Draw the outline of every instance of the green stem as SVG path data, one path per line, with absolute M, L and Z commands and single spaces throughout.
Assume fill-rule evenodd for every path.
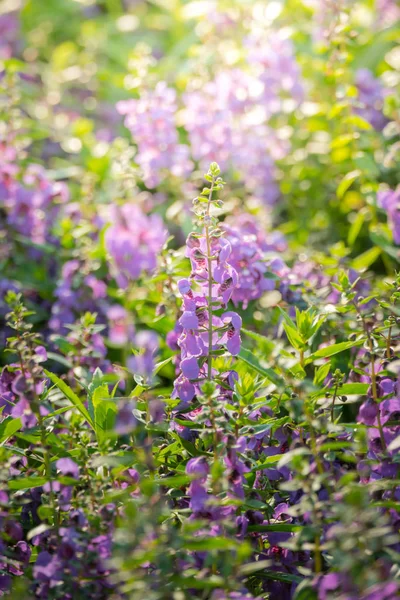
M 210 191 L 207 204 L 205 223 L 205 230 L 207 250 L 208 283 L 208 347 L 207 370 L 207 376 L 208 380 L 212 380 L 212 353 L 211 355 L 212 347 L 213 328 L 212 319 L 213 315 L 212 304 L 212 288 L 213 284 L 212 271 L 211 244 L 209 225 L 210 211 L 213 190 L 214 188 L 214 176 L 210 187 Z

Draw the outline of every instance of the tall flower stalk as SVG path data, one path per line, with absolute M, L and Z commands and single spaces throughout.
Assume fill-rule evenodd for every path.
M 199 391 L 199 385 L 202 381 L 214 379 L 213 358 L 228 351 L 231 355 L 237 355 L 240 349 L 240 336 L 241 318 L 237 313 L 230 311 L 222 312 L 227 306 L 238 280 L 237 272 L 230 263 L 231 245 L 224 237 L 224 232 L 220 229 L 217 217 L 212 214 L 213 207 L 222 207 L 222 201 L 214 197 L 214 193 L 222 189 L 224 182 L 220 176 L 220 169 L 216 163 L 212 163 L 205 177 L 209 184 L 193 202 L 194 209 L 201 232 L 192 233 L 187 237 L 186 254 L 191 262 L 191 273 L 189 278 L 180 280 L 177 285 L 183 297 L 182 314 L 179 320 L 180 334 L 177 342 L 181 350 L 180 375 L 175 382 L 175 394 L 183 401 L 190 402 Z M 232 385 L 234 376 L 232 372 L 221 375 Z

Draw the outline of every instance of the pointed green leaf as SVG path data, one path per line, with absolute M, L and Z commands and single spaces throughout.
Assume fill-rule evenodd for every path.
M 82 401 L 68 385 L 56 375 L 44 369 L 45 374 L 51 381 L 66 397 L 78 410 L 92 428 L 94 429 L 94 424 L 92 419 L 88 411 Z

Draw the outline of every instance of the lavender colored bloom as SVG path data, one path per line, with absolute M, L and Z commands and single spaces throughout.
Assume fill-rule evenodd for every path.
M 137 353 L 128 358 L 127 365 L 131 372 L 144 378 L 150 380 L 154 371 L 155 363 L 154 357 L 159 347 L 159 340 L 157 335 L 155 332 L 148 330 L 144 330 L 137 333 L 134 338 L 134 346 Z
M 118 346 L 123 346 L 133 341 L 134 333 L 134 328 L 132 323 L 130 322 L 128 313 L 121 305 L 112 305 L 107 311 L 107 315 L 109 328 L 109 332 L 108 336 L 111 343 Z
M 378 79 L 374 78 L 373 74 L 367 69 L 359 69 L 356 74 L 356 85 L 358 90 L 357 105 L 354 111 L 371 124 L 374 129 L 381 131 L 388 122 L 382 111 L 383 107 L 384 98 L 387 93 Z
M 185 177 L 192 169 L 192 164 L 189 158 L 189 150 L 187 146 L 180 144 L 175 122 L 175 115 L 177 108 L 175 90 L 168 88 L 165 82 L 159 82 L 153 91 L 142 91 L 140 99 L 134 100 L 122 101 L 117 104 L 117 109 L 125 118 L 125 125 L 130 131 L 138 149 L 136 160 L 140 166 L 143 174 L 143 180 L 147 187 L 153 188 L 161 183 L 163 172 L 167 170 L 179 177 Z
M 207 477 L 209 473 L 209 467 L 206 461 L 203 457 L 190 459 L 186 467 L 186 473 L 195 477 L 195 478 L 191 483 L 188 489 L 188 493 L 190 498 L 190 508 L 196 515 L 206 510 L 207 502 L 209 498 L 207 491 L 206 484 Z
M 62 475 L 70 477 L 75 479 L 79 479 L 79 468 L 77 464 L 70 458 L 66 457 L 67 458 L 62 458 L 57 461 L 56 464 L 57 469 L 62 473 Z
M 232 69 L 218 73 L 215 79 L 207 83 L 199 90 L 187 91 L 183 97 L 185 108 L 183 115 L 185 126 L 189 134 L 189 139 L 193 156 L 204 169 L 212 160 L 217 160 L 224 170 L 232 169 L 239 174 L 245 186 L 255 197 L 267 204 L 274 204 L 279 196 L 279 190 L 275 182 L 275 160 L 284 157 L 288 150 L 288 144 L 278 138 L 265 122 L 271 114 L 263 95 L 264 85 L 259 74 L 255 76 L 239 69 Z M 276 72 L 276 84 L 279 79 Z M 279 77 L 282 82 L 281 72 Z
M 137 420 L 133 413 L 135 406 L 134 402 L 125 402 L 118 410 L 114 430 L 119 435 L 128 435 L 136 428 L 137 424 Z
M 397 0 L 375 0 L 376 12 L 378 22 L 379 26 L 388 27 L 394 24 L 400 20 L 400 6 Z
M 396 245 L 400 245 L 400 186 L 395 190 L 385 189 L 379 190 L 377 197 L 378 205 L 387 213 L 388 223 L 392 231 L 393 239 Z
M 55 555 L 51 555 L 48 551 L 43 551 L 38 554 L 33 570 L 34 577 L 39 581 L 49 582 L 61 580 L 61 564 L 60 559 Z
M 259 80 L 263 87 L 261 94 L 263 105 L 268 114 L 273 114 L 282 110 L 282 98 L 287 97 L 293 100 L 295 104 L 299 104 L 303 101 L 304 93 L 300 69 L 294 57 L 294 49 L 290 39 L 285 36 L 283 30 L 265 35 L 264 31 L 258 34 L 252 33 L 246 42 L 249 52 L 248 61 L 259 69 Z
M 130 281 L 138 279 L 142 273 L 151 273 L 157 267 L 157 257 L 166 239 L 167 234 L 161 218 L 157 215 L 146 216 L 136 204 L 125 204 L 121 207 L 114 206 L 111 212 L 110 219 L 111 224 L 105 234 L 105 245 L 111 260 L 110 262 L 111 270 L 115 277 L 118 284 L 122 288 L 126 288 Z
M 18 542 L 22 540 L 23 534 L 23 529 L 20 523 L 12 519 L 9 520 L 4 523 L 4 531 L 5 535 L 11 539 L 14 543 Z
M 38 244 L 43 244 L 51 240 L 51 229 L 59 213 L 60 203 L 68 201 L 68 189 L 64 183 L 49 181 L 45 170 L 40 165 L 30 165 L 25 172 L 22 184 L 15 179 L 7 177 L 3 184 L 1 193 L 4 197 L 4 205 L 9 226 Z
M 179 325 L 182 329 L 177 341 L 177 344 L 181 350 L 180 374 L 175 381 L 174 394 L 186 403 L 192 400 L 198 388 L 199 382 L 195 386 L 191 381 L 205 379 L 205 361 L 210 351 L 225 347 L 231 354 L 236 355 L 240 349 L 240 336 L 241 318 L 235 312 L 227 311 L 219 317 L 213 315 L 211 325 L 208 306 L 209 300 L 209 277 L 211 277 L 212 305 L 214 311 L 217 307 L 224 308 L 232 296 L 238 282 L 237 272 L 230 263 L 231 245 L 224 237 L 215 236 L 210 239 L 211 265 L 211 272 L 209 273 L 208 253 L 205 233 L 200 235 L 190 234 L 187 240 L 186 253 L 190 259 L 192 268 L 190 279 L 179 280 L 178 287 L 183 296 L 182 316 L 179 320 Z M 213 328 L 212 341 L 212 348 L 209 348 L 209 330 L 210 324 Z
M 4 14 L 0 14 L 0 59 L 6 59 L 11 58 L 15 51 L 17 46 L 17 38 L 19 31 L 19 20 L 18 15 L 14 12 L 5 12 Z
M 106 309 L 101 305 L 106 296 L 106 285 L 92 274 L 84 275 L 87 268 L 84 263 L 76 259 L 65 262 L 62 267 L 60 277 L 55 292 L 56 300 L 52 307 L 51 316 L 49 323 L 50 328 L 55 332 L 65 333 L 69 330 L 65 326 L 75 322 L 78 316 L 86 312 L 95 312 L 102 318 Z
M 203 481 L 205 481 L 209 473 L 209 467 L 204 457 L 198 457 L 189 460 L 186 466 L 186 473 L 189 475 L 195 476 L 196 479 Z
M 378 404 L 371 398 L 370 398 L 362 404 L 360 408 L 358 417 L 359 421 L 367 425 L 373 425 L 377 417 L 379 411 Z
M 230 257 L 230 262 L 238 274 L 238 283 L 233 292 L 232 299 L 235 305 L 242 304 L 245 309 L 250 301 L 260 298 L 264 292 L 273 290 L 275 286 L 274 275 L 279 271 L 278 264 L 272 259 L 274 251 L 281 251 L 287 247 L 284 239 L 278 235 L 272 238 L 267 236 L 261 229 L 255 220 L 250 215 L 242 214 L 239 217 L 223 224 L 223 229 L 226 233 L 226 239 L 230 242 L 232 250 Z

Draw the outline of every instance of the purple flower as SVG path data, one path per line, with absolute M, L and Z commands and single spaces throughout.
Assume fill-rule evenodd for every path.
M 358 91 L 358 96 L 357 101 L 358 105 L 354 111 L 371 124 L 374 129 L 381 131 L 386 125 L 388 121 L 382 112 L 384 99 L 387 92 L 378 79 L 374 78 L 373 74 L 367 69 L 359 69 L 356 74 L 356 84 Z
M 235 305 L 242 304 L 245 309 L 250 301 L 260 298 L 264 292 L 275 289 L 274 273 L 278 272 L 271 258 L 271 251 L 280 251 L 286 247 L 284 240 L 278 236 L 269 240 L 251 215 L 241 214 L 240 216 L 222 225 L 231 246 L 230 262 L 238 274 L 238 282 L 232 294 L 232 299 Z M 268 261 L 266 257 L 268 252 Z
M 57 469 L 61 472 L 62 475 L 76 479 L 79 479 L 79 468 L 77 464 L 70 458 L 66 457 L 67 458 L 62 458 L 57 461 L 56 464 Z
M 400 245 L 400 186 L 395 190 L 387 189 L 383 189 L 378 192 L 377 197 L 378 205 L 387 213 L 388 223 L 392 231 L 393 239 L 396 244 Z
M 238 355 L 240 351 L 241 341 L 240 333 L 240 329 L 242 325 L 242 319 L 237 313 L 230 311 L 223 313 L 221 318 L 224 323 L 229 325 L 228 326 L 226 346 L 229 352 L 234 356 Z
M 137 420 L 133 413 L 135 406 L 134 402 L 126 402 L 119 408 L 116 419 L 114 430 L 119 435 L 128 435 L 136 428 L 137 424 Z
M 224 308 L 229 301 L 238 283 L 237 273 L 230 263 L 231 244 L 221 236 L 212 236 L 210 240 L 211 261 L 209 261 L 205 232 L 200 235 L 191 233 L 187 238 L 186 253 L 190 259 L 192 269 L 190 280 L 186 279 L 180 280 L 178 285 L 183 297 L 182 314 L 179 320 L 180 335 L 175 342 L 181 351 L 180 374 L 174 382 L 174 396 L 178 396 L 183 402 L 190 402 L 198 391 L 200 382 L 206 378 L 206 367 L 207 357 L 211 351 L 226 348 L 230 354 L 237 355 L 240 350 L 240 336 L 241 318 L 235 312 L 227 311 L 220 317 L 213 314 L 218 308 Z M 209 301 L 212 301 L 212 319 L 210 323 Z M 211 298 L 209 298 L 209 282 L 211 278 Z M 192 380 L 201 380 L 195 385 L 191 384 Z M 212 332 L 210 337 L 210 327 Z
M 161 218 L 155 214 L 149 216 L 143 213 L 137 204 L 128 203 L 121 206 L 114 206 L 111 211 L 110 218 L 111 223 L 105 234 L 105 244 L 110 260 L 111 271 L 114 275 L 118 284 L 122 288 L 126 288 L 129 282 L 138 279 L 142 273 L 151 273 L 157 267 L 157 258 L 164 244 L 167 234 Z
M 189 460 L 186 466 L 186 473 L 195 477 L 200 480 L 205 481 L 209 473 L 209 467 L 204 457 L 198 457 Z
M 45 582 L 52 581 L 60 581 L 62 576 L 61 573 L 61 562 L 57 555 L 51 555 L 48 551 L 43 551 L 38 554 L 33 570 L 34 577 L 39 581 Z
M 151 330 L 141 331 L 136 334 L 133 341 L 134 345 L 138 352 L 128 358 L 127 365 L 130 371 L 147 379 L 151 379 L 155 365 L 154 357 L 159 347 L 159 340 L 157 334 Z
M 369 398 L 361 405 L 359 410 L 358 419 L 361 423 L 368 425 L 373 425 L 377 417 L 379 411 L 378 404 L 371 398 Z
M 181 369 L 183 374 L 186 378 L 190 380 L 197 379 L 199 375 L 200 369 L 197 361 L 195 357 L 189 357 L 181 360 Z
M 154 90 L 142 90 L 140 98 L 136 100 L 121 101 L 117 105 L 118 112 L 125 116 L 125 125 L 130 131 L 137 146 L 137 153 L 136 160 L 142 170 L 143 180 L 147 187 L 154 188 L 162 181 L 163 172 L 167 170 L 177 177 L 185 177 L 192 169 L 192 163 L 189 158 L 189 150 L 187 146 L 180 144 L 175 122 L 175 116 L 177 109 L 175 90 L 168 88 L 165 82 L 158 82 Z
M 126 310 L 121 305 L 112 305 L 107 311 L 107 316 L 109 323 L 109 341 L 117 346 L 123 346 L 133 340 L 134 332 L 133 324 L 129 320 L 129 316 Z

